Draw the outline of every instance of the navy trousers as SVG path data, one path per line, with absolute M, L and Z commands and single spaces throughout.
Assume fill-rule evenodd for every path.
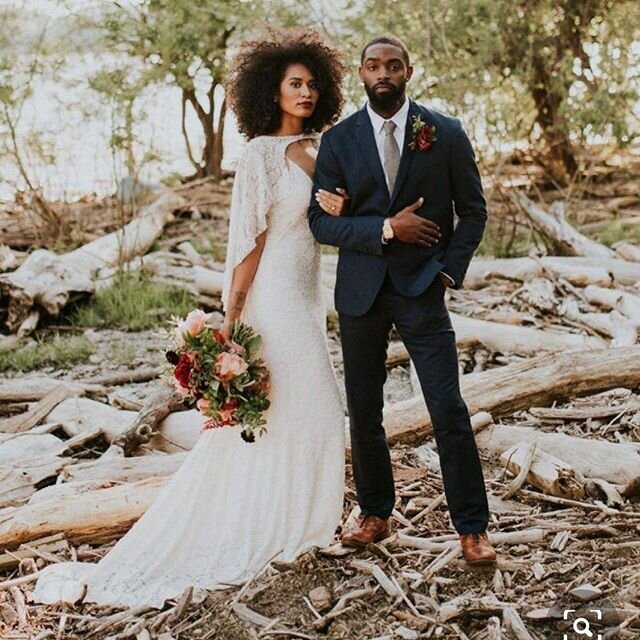
M 417 297 L 411 298 L 399 295 L 388 275 L 371 309 L 364 316 L 339 315 L 347 400 L 349 413 L 353 471 L 358 500 L 363 513 L 388 518 L 394 508 L 395 492 L 389 451 L 383 426 L 383 387 L 387 376 L 386 357 L 391 328 L 395 325 L 414 364 L 433 425 L 449 512 L 456 531 L 460 534 L 483 531 L 487 528 L 489 513 L 483 474 L 467 407 L 460 393 L 457 352 L 454 332 L 444 298 L 445 287 L 437 276 L 425 292 Z

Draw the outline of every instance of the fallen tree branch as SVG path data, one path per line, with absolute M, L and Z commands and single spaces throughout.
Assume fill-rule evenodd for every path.
M 557 250 L 559 255 L 580 256 L 585 256 L 598 259 L 615 257 L 614 251 L 582 234 L 567 221 L 561 206 L 556 206 L 553 214 L 547 213 L 539 204 L 529 199 L 522 191 L 510 192 L 512 200 L 521 207 L 539 233 L 549 240 Z

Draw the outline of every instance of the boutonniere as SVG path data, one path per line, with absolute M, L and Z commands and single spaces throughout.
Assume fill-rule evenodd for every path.
M 412 139 L 409 146 L 412 150 L 416 151 L 424 152 L 431 148 L 432 144 L 437 141 L 436 132 L 436 127 L 428 124 L 421 120 L 421 115 L 413 116 L 412 127 Z

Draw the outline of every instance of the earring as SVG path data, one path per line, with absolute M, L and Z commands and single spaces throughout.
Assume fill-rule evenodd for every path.
M 274 97 L 273 101 L 275 102 L 273 103 L 277 103 L 278 101 L 278 97 Z

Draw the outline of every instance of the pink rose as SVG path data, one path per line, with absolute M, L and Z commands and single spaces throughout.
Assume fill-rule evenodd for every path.
M 176 329 L 176 336 L 181 347 L 184 343 L 182 336 L 183 333 L 187 333 L 191 336 L 196 336 L 201 332 L 205 325 L 208 315 L 207 313 L 200 309 L 195 309 L 188 314 L 185 319 Z
M 175 388 L 180 394 L 183 398 L 187 397 L 190 393 L 189 389 L 185 387 L 175 378 L 173 378 L 172 381 Z
M 248 370 L 248 364 L 243 358 L 236 354 L 227 352 L 223 352 L 216 358 L 216 372 L 221 381 L 229 381 L 234 378 L 243 374 Z
M 246 352 L 245 348 L 239 344 L 231 340 L 229 342 L 229 346 L 232 351 L 234 351 L 243 357 Z
M 206 413 L 206 412 L 209 408 L 210 404 L 209 400 L 205 398 L 201 398 L 197 401 L 196 405 L 198 410 L 202 413 Z

